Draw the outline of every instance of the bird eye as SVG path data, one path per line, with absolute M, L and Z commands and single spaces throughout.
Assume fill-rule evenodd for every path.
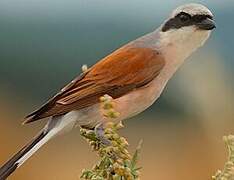
M 188 22 L 191 18 L 191 16 L 189 14 L 185 13 L 183 13 L 183 12 L 178 15 L 178 16 L 182 23 L 183 22 L 184 24 L 184 22 Z

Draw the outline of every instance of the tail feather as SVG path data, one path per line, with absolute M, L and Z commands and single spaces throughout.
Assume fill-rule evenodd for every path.
M 49 133 L 43 130 L 30 142 L 26 145 L 19 151 L 9 160 L 0 168 L 0 180 L 4 180 L 20 166 L 26 159 L 30 157 L 30 155 L 27 157 L 24 156 L 28 154 L 26 153 L 30 153 L 35 146 Z
M 30 157 L 43 145 L 51 139 L 57 135 L 67 131 L 69 131 L 73 128 L 76 123 L 76 116 L 73 115 L 68 113 L 67 115 L 61 116 L 52 117 L 50 121 L 46 124 L 45 128 L 30 142 L 25 146 L 9 160 L 0 168 L 0 180 L 4 180 L 10 175 L 19 167 Z

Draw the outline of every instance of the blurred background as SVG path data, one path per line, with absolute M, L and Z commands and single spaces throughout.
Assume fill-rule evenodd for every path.
M 45 121 L 35 123 L 24 126 L 20 125 L 24 116 L 42 104 L 62 87 L 80 73 L 82 64 L 90 66 L 120 46 L 157 28 L 175 7 L 192 1 L 178 0 L 170 0 L 166 1 L 152 0 L 58 0 L 0 0 L 0 7 L 0 160 L 0 165 L 36 134 L 44 125 Z M 234 65 L 233 54 L 234 40 L 233 35 L 234 1 L 224 0 L 205 0 L 201 1 L 193 0 L 209 7 L 215 15 L 217 27 L 206 45 L 192 56 L 171 80 L 161 98 L 149 109 L 140 115 L 125 122 L 125 127 L 121 132 L 129 141 L 131 150 L 135 149 L 140 139 L 144 140 L 140 163 L 143 168 L 141 179 L 146 180 L 152 179 L 165 180 L 197 180 L 210 179 L 217 169 L 222 167 L 227 154 L 222 141 L 222 136 L 234 133 L 234 80 Z M 8 179 L 13 180 L 72 180 L 79 179 L 82 168 L 91 168 L 97 157 L 84 140 L 79 136 L 79 128 L 62 137 L 57 138 L 47 144 Z

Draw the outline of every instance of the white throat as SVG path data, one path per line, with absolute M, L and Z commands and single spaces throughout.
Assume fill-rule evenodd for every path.
M 195 51 L 204 44 L 209 37 L 210 33 L 210 31 L 203 31 L 199 30 L 194 27 L 184 27 L 184 28 L 172 30 L 165 32 L 159 32 L 160 36 L 160 42 L 157 44 L 160 44 L 160 48 L 166 57 L 175 58 L 179 61 L 182 62 L 187 58 Z

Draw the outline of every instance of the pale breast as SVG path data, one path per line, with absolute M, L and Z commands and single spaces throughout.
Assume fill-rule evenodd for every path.
M 74 112 L 71 112 L 76 114 L 77 122 L 78 125 L 86 127 L 91 128 L 95 127 L 98 124 L 103 122 L 104 123 L 107 121 L 114 121 L 115 123 L 131 117 L 136 115 L 142 112 L 150 106 L 157 100 L 166 84 L 167 80 L 166 78 L 161 76 L 164 74 L 161 74 L 150 83 L 147 85 L 143 87 L 133 91 L 119 98 L 113 100 L 114 102 L 115 107 L 114 107 L 116 111 L 120 113 L 119 117 L 115 119 L 105 119 L 102 113 L 101 106 L 99 103 L 88 108 L 83 109 L 78 111 L 72 111 Z

